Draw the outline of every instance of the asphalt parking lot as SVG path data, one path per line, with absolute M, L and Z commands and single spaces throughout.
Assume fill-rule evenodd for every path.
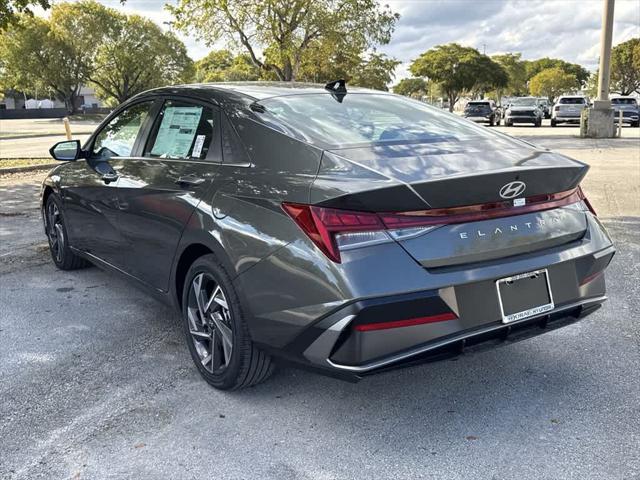
M 72 272 L 57 271 L 50 262 L 39 220 L 37 193 L 43 172 L 0 177 L 0 479 L 202 479 L 416 479 L 640 479 L 640 145 L 639 129 L 624 128 L 622 140 L 577 140 L 577 127 L 496 127 L 501 130 L 581 159 L 593 166 L 584 186 L 619 249 L 608 271 L 609 302 L 595 314 L 574 325 L 525 342 L 458 359 L 391 372 L 352 384 L 284 367 L 266 383 L 238 393 L 217 392 L 201 380 L 189 357 L 175 313 L 119 279 L 94 268 Z

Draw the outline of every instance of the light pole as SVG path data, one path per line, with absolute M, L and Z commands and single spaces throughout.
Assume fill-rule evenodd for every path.
M 600 138 L 613 138 L 615 133 L 614 114 L 609 97 L 610 73 L 614 8 L 615 0 L 603 0 L 602 28 L 600 46 L 600 59 L 598 85 L 598 97 L 593 103 L 593 108 L 589 108 L 582 111 L 581 118 L 581 127 L 580 131 L 581 137 Z
M 598 87 L 598 96 L 594 104 L 594 108 L 603 108 L 608 109 L 611 105 L 609 98 L 610 72 L 613 22 L 614 14 L 614 6 L 615 0 L 604 0 L 603 5 L 603 9 L 600 56 Z

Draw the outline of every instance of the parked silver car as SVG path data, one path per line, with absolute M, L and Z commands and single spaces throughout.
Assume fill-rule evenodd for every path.
M 640 108 L 636 98 L 624 96 L 611 97 L 611 103 L 615 114 L 614 119 L 615 123 L 619 123 L 620 116 L 619 116 L 622 111 L 622 124 L 627 123 L 634 127 L 640 126 Z
M 589 103 L 588 99 L 583 96 L 574 96 L 568 95 L 559 97 L 553 108 L 551 118 L 551 126 L 554 127 L 561 123 L 579 123 L 582 110 L 588 107 Z

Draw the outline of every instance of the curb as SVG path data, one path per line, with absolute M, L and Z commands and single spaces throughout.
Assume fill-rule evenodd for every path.
M 58 163 L 51 163 L 47 164 L 31 165 L 26 166 L 12 167 L 0 168 L 0 175 L 14 173 L 27 172 L 45 169 L 50 169 L 60 164 Z

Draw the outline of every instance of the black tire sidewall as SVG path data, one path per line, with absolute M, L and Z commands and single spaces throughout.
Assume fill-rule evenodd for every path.
M 61 253 L 61 261 L 57 260 L 51 246 L 51 242 L 47 231 L 47 238 L 50 254 L 53 261 L 56 266 L 61 269 L 67 269 L 68 267 L 67 263 L 72 257 L 73 253 L 70 251 L 68 243 L 68 231 L 66 225 L 66 220 L 63 207 L 61 201 L 55 193 L 49 195 L 45 204 L 43 217 L 45 222 L 45 228 L 48 228 L 49 218 L 48 213 L 49 207 L 52 203 L 55 204 L 58 209 L 60 217 L 62 220 L 61 224 L 64 236 L 63 247 Z
M 182 323 L 185 336 L 191 356 L 198 370 L 205 380 L 213 386 L 219 389 L 231 389 L 235 387 L 242 370 L 242 353 L 244 345 L 249 339 L 244 322 L 242 310 L 240 306 L 239 298 L 234 289 L 227 273 L 221 265 L 216 261 L 215 256 L 210 254 L 199 258 L 192 265 L 186 275 L 182 296 Z M 206 370 L 200 360 L 191 336 L 187 313 L 189 292 L 194 277 L 201 273 L 209 273 L 220 286 L 227 300 L 231 315 L 233 334 L 233 349 L 229 365 L 220 373 L 212 373 Z

